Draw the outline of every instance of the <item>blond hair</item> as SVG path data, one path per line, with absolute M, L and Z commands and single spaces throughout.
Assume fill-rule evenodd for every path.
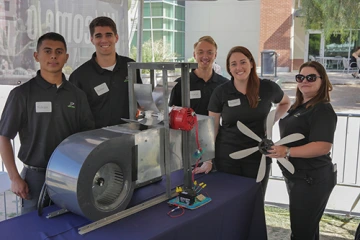
M 194 45 L 194 49 L 196 48 L 199 43 L 205 41 L 203 42 L 207 42 L 215 46 L 215 47 L 217 51 L 217 45 L 213 38 L 210 36 L 204 36 L 200 38 L 199 38 L 197 42 Z

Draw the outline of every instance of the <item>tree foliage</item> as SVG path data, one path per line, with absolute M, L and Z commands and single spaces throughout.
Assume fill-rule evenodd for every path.
M 165 44 L 162 40 L 157 40 L 152 43 L 150 38 L 148 41 L 143 43 L 142 50 L 142 62 L 164 62 L 173 61 L 177 54 L 172 52 L 169 45 Z M 133 45 L 130 52 L 130 57 L 134 59 L 136 59 L 137 53 L 137 48 Z
M 157 40 L 152 43 L 151 39 L 143 43 L 142 48 L 142 62 L 173 62 L 177 55 L 177 54 L 172 52 L 169 44 L 164 44 L 163 40 Z M 130 51 L 130 57 L 133 59 L 137 59 L 137 48 L 133 45 Z M 149 73 L 149 71 L 143 68 L 142 73 Z
M 326 37 L 329 38 L 332 34 L 336 33 L 340 34 L 345 38 L 349 33 L 348 29 L 360 29 L 360 0 L 301 0 L 301 4 L 302 12 L 304 16 L 304 24 L 307 29 L 316 29 L 323 30 Z

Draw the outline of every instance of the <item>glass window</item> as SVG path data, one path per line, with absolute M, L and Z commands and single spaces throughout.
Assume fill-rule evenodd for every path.
M 151 4 L 149 3 L 151 7 L 151 11 L 149 16 L 161 16 L 165 15 L 163 13 L 163 3 L 151 3 Z
M 143 34 L 143 42 L 146 42 L 150 40 L 151 38 L 151 32 L 149 31 L 144 31 Z
M 185 31 L 185 22 L 183 21 L 175 21 L 175 30 L 178 31 Z
M 143 29 L 151 29 L 151 18 L 144 18 L 143 21 Z
M 174 50 L 177 56 L 177 60 L 182 61 L 184 61 L 185 57 L 185 40 L 184 42 L 185 37 L 185 33 L 183 32 L 175 32 L 175 41 Z
M 174 18 L 174 6 L 170 4 L 164 4 L 164 16 L 171 18 Z
M 144 3 L 144 7 L 143 11 L 144 17 L 150 17 L 150 4 L 148 3 Z
M 175 6 L 175 17 L 176 19 L 185 20 L 185 8 L 180 6 Z
M 349 49 L 352 50 L 353 48 L 353 44 L 348 41 L 342 41 L 341 36 L 342 35 L 334 35 L 333 33 L 329 39 L 325 40 L 325 47 L 324 56 L 327 57 L 335 57 L 337 56 L 342 57 L 346 57 L 347 59 L 348 55 Z
M 161 18 L 153 18 L 152 23 L 153 29 L 163 29 L 163 19 Z
M 161 40 L 163 39 L 163 33 L 165 33 L 161 30 L 155 30 L 157 31 L 153 31 L 153 35 L 154 41 Z
M 169 30 L 174 30 L 174 20 L 166 19 L 164 19 L 163 22 L 163 28 Z

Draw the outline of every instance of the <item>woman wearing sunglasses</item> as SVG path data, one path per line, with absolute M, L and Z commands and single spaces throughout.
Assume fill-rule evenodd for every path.
M 237 151 L 257 146 L 259 143 L 240 132 L 237 126 L 237 122 L 240 121 L 261 138 L 265 138 L 265 121 L 273 103 L 277 104 L 275 119 L 279 119 L 290 108 L 290 101 L 288 97 L 275 82 L 268 80 L 260 80 L 256 73 L 256 65 L 253 57 L 250 51 L 246 47 L 236 46 L 231 49 L 227 55 L 226 64 L 227 71 L 231 76 L 231 81 L 221 85 L 215 89 L 210 99 L 208 108 L 209 112 L 209 116 L 213 116 L 215 121 L 215 133 L 217 134 L 215 145 L 215 157 L 214 162 L 217 169 L 219 171 L 256 179 L 262 155 L 259 151 L 241 159 L 233 159 L 228 155 Z M 267 157 L 266 171 L 265 176 L 261 182 L 264 195 L 266 190 L 271 163 L 271 159 Z M 220 117 L 222 117 L 222 124 L 220 127 Z
M 279 121 L 280 133 L 282 138 L 294 133 L 299 133 L 304 134 L 305 138 L 296 142 L 290 143 L 285 146 L 274 146 L 270 152 L 269 157 L 281 156 L 287 158 L 295 166 L 295 173 L 292 175 L 280 164 L 285 180 L 289 196 L 289 206 L 291 226 L 291 239 L 298 239 L 319 240 L 319 223 L 332 190 L 336 184 L 336 168 L 332 163 L 330 156 L 330 152 L 332 145 L 337 121 L 337 117 L 330 103 L 330 97 L 329 92 L 333 89 L 324 68 L 319 62 L 311 61 L 301 65 L 299 74 L 294 77 L 297 82 L 296 98 L 295 102 L 288 111 L 288 115 Z

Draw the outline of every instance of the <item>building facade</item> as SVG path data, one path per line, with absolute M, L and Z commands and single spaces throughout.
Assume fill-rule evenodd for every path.
M 157 0 L 144 0 L 143 35 L 143 43 L 150 42 L 151 47 L 156 41 L 162 41 L 165 47 L 164 51 L 168 51 L 174 54 L 168 61 L 185 61 L 185 1 Z M 131 47 L 137 46 L 137 30 L 131 40 Z

